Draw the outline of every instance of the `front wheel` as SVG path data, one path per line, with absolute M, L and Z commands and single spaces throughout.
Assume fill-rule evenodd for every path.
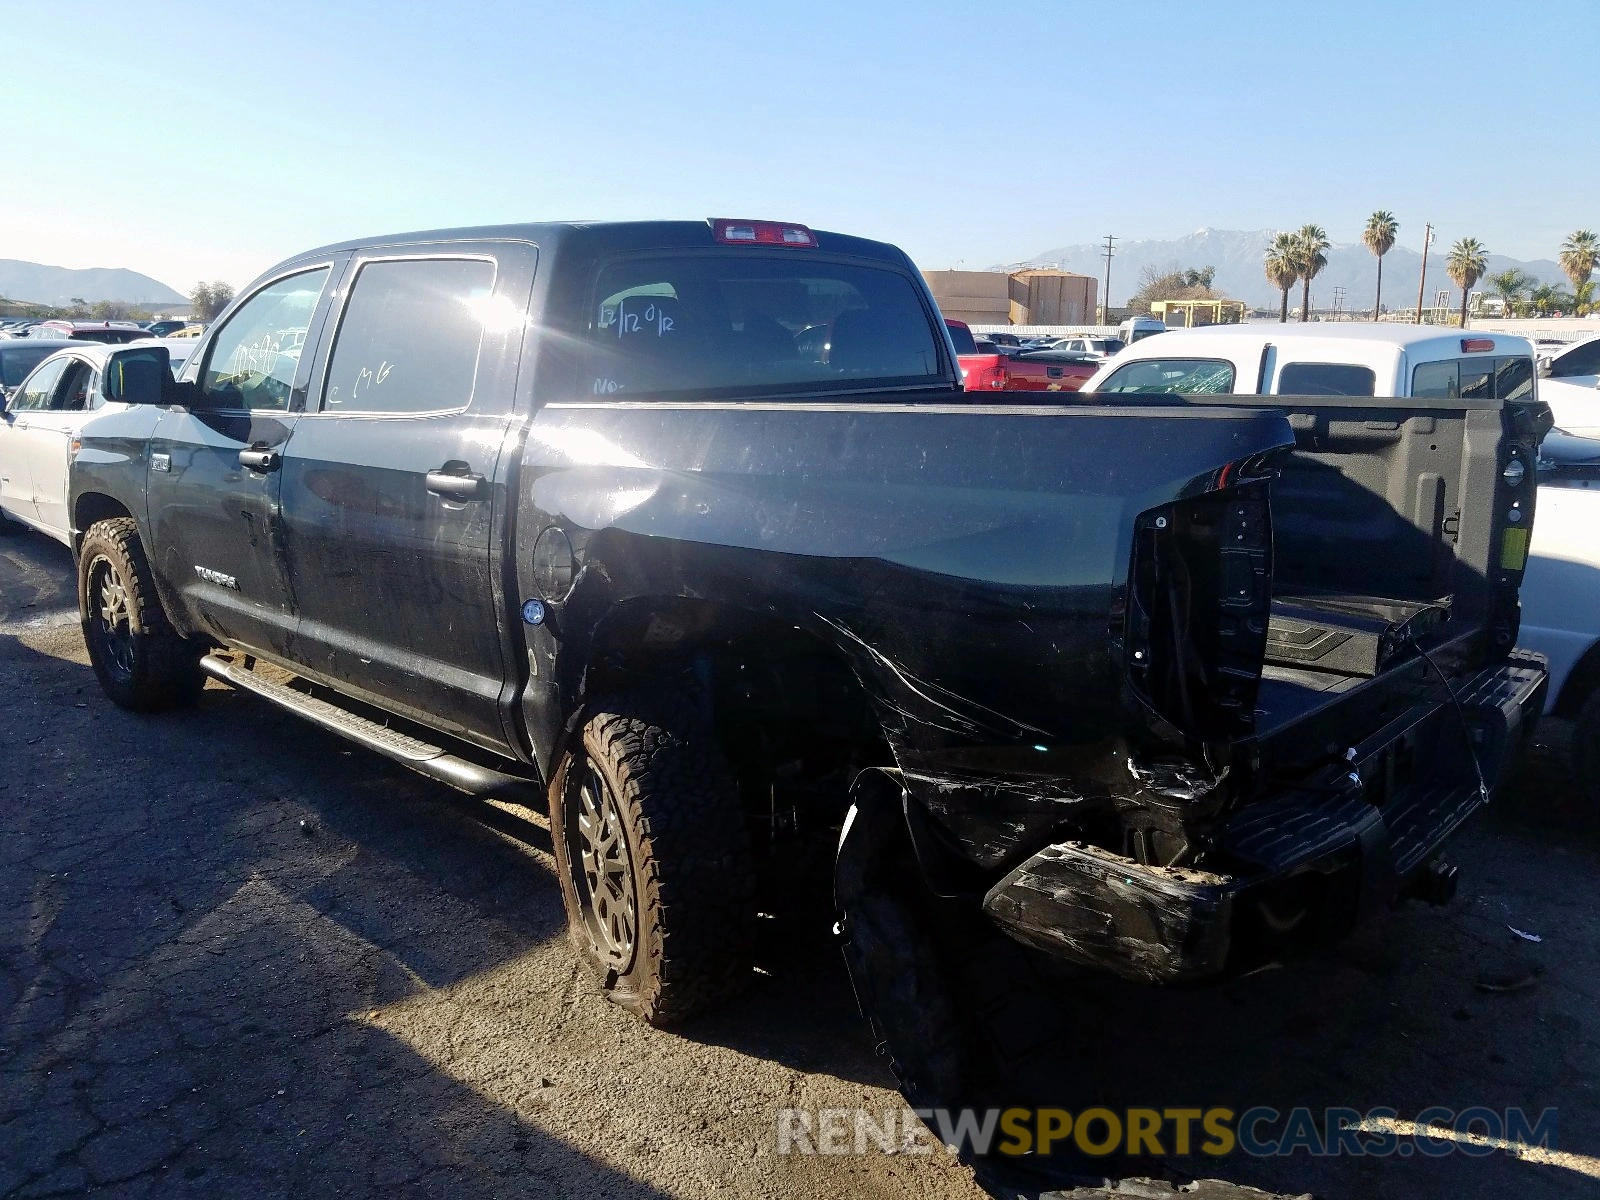
M 611 1000 L 656 1026 L 676 1023 L 709 1008 L 736 992 L 748 980 L 755 925 L 755 875 L 749 839 L 731 770 L 687 695 L 640 693 L 614 697 L 595 706 L 577 743 L 555 772 L 550 791 L 550 823 L 559 879 L 574 948 Z
M 81 621 L 91 664 L 105 693 L 119 706 L 133 711 L 153 712 L 194 703 L 204 683 L 199 667 L 200 646 L 181 637 L 167 621 L 133 518 L 116 518 L 96 522 L 85 534 L 79 553 L 79 593 Z

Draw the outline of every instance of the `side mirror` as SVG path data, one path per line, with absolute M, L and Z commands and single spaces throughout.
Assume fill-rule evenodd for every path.
M 107 365 L 103 390 L 107 400 L 132 404 L 161 404 L 169 401 L 169 385 L 172 380 L 169 351 L 164 347 L 140 347 L 113 355 Z
M 1552 368 L 1552 359 L 1548 356 L 1541 356 L 1537 361 L 1537 373 L 1540 378 L 1550 377 Z

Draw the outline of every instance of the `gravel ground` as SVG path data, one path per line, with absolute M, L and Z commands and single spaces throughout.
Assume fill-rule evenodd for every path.
M 62 548 L 27 534 L 0 540 L 0 691 L 9 709 L 0 774 L 0 889 L 13 900 L 0 911 L 0 1196 L 554 1195 L 983 1197 L 971 1171 L 945 1155 L 777 1156 L 773 1128 L 778 1107 L 899 1107 L 888 1072 L 875 1056 L 821 912 L 809 928 L 784 934 L 745 1001 L 680 1033 L 654 1032 L 606 1005 L 568 953 L 546 829 L 538 813 L 469 801 L 244 695 L 211 684 L 195 713 L 144 719 L 111 708 L 90 674 L 71 607 L 71 560 Z M 1054 1037 L 1041 1069 L 1060 1076 L 1064 1104 L 1391 1106 L 1408 1116 L 1430 1105 L 1560 1107 L 1560 1148 L 1581 1157 L 1546 1166 L 1505 1157 L 1229 1160 L 1182 1165 L 1228 1182 L 1329 1197 L 1570 1197 L 1600 1190 L 1600 1096 L 1596 1096 L 1600 835 L 1574 798 L 1552 723 L 1513 794 L 1454 844 L 1462 894 L 1443 910 L 1412 905 L 1332 955 L 1203 992 L 1157 993 L 1101 982 L 1047 999 Z M 1479 990 L 1489 976 L 1531 982 L 1513 993 Z M 1516 938 L 1507 924 L 1542 935 L 1538 945 Z M 1236 1194 L 1216 1181 L 1203 1194 Z

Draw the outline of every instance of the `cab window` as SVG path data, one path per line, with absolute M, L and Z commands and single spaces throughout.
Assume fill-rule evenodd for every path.
M 46 364 L 33 373 L 10 401 L 11 411 L 30 411 L 45 410 L 50 407 L 54 393 L 70 361 L 66 358 Z
M 1127 363 L 1114 372 L 1097 390 L 1102 393 L 1147 394 L 1223 394 L 1232 392 L 1235 376 L 1234 366 L 1225 360 L 1175 359 L 1151 359 Z
M 1375 396 L 1376 375 L 1372 368 L 1351 364 L 1311 363 L 1289 363 L 1280 370 L 1276 391 L 1281 395 L 1324 395 Z
M 1447 360 L 1419 364 L 1413 371 L 1411 395 L 1416 398 L 1527 399 L 1532 397 L 1534 372 L 1532 358 L 1519 356 L 1498 358 L 1480 357 Z
M 62 382 L 58 385 L 52 407 L 59 411 L 86 411 L 92 406 L 91 401 L 94 392 L 95 372 L 90 364 L 81 360 L 72 360 L 64 373 Z
M 302 347 L 330 269 L 324 267 L 284 278 L 263 288 L 236 310 L 217 334 L 200 375 L 198 405 L 218 409 L 287 410 Z
M 582 391 L 593 396 L 664 396 L 727 391 L 743 396 L 845 392 L 934 385 L 945 370 L 933 325 L 915 286 L 904 273 L 890 268 L 835 261 L 792 250 L 772 257 L 741 248 L 724 252 L 632 257 L 603 266 L 595 282 Z

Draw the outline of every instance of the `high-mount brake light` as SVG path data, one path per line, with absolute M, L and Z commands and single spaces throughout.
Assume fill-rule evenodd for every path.
M 710 221 L 714 238 L 718 243 L 730 245 L 755 245 L 800 248 L 818 248 L 816 235 L 806 226 L 791 223 L 715 218 Z
M 1492 339 L 1484 338 L 1463 338 L 1460 343 L 1462 352 L 1467 353 L 1492 351 L 1495 345 Z

